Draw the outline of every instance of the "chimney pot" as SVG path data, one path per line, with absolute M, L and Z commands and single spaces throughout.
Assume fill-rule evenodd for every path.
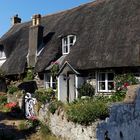
M 36 15 L 33 15 L 32 18 L 32 26 L 35 26 L 36 24 Z
M 41 21 L 41 15 L 40 14 L 36 14 L 32 16 L 32 26 L 35 26 L 40 25 Z
M 18 17 L 18 15 L 17 13 L 14 17 L 13 15 L 12 21 L 12 25 L 14 25 L 18 23 L 21 23 L 21 18 Z

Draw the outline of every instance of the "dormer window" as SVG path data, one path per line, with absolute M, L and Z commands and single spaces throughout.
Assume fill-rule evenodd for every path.
M 64 54 L 68 54 L 70 51 L 71 46 L 73 46 L 75 44 L 76 40 L 76 36 L 74 35 L 69 35 L 63 38 L 62 39 L 62 53 Z

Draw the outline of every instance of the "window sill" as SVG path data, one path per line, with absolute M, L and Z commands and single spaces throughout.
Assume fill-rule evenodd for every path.
M 5 57 L 1 57 L 0 60 L 5 60 L 7 58 Z

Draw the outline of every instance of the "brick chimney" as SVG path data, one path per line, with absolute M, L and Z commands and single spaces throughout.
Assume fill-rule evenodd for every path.
M 18 23 L 21 23 L 21 18 L 18 17 L 18 14 L 16 14 L 16 15 L 12 17 L 12 25 L 14 25 Z
M 32 18 L 32 25 L 29 29 L 29 47 L 28 51 L 27 60 L 28 67 L 33 67 L 31 68 L 35 67 L 35 65 L 37 61 L 37 51 L 40 46 L 41 44 L 42 46 L 43 38 L 43 26 L 41 26 L 41 15 L 39 14 L 35 15 L 33 15 Z

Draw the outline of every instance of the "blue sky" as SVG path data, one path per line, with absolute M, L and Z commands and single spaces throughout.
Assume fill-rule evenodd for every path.
M 72 8 L 85 3 L 91 2 L 93 0 L 1 0 L 0 7 L 0 36 L 2 36 L 5 32 L 9 31 L 8 30 L 11 26 L 11 17 L 17 14 L 18 14 L 21 19 L 22 17 L 22 22 L 26 21 L 31 20 L 31 16 L 34 14 L 41 13 L 39 14 L 46 15 L 51 13 L 55 13 L 64 10 Z

